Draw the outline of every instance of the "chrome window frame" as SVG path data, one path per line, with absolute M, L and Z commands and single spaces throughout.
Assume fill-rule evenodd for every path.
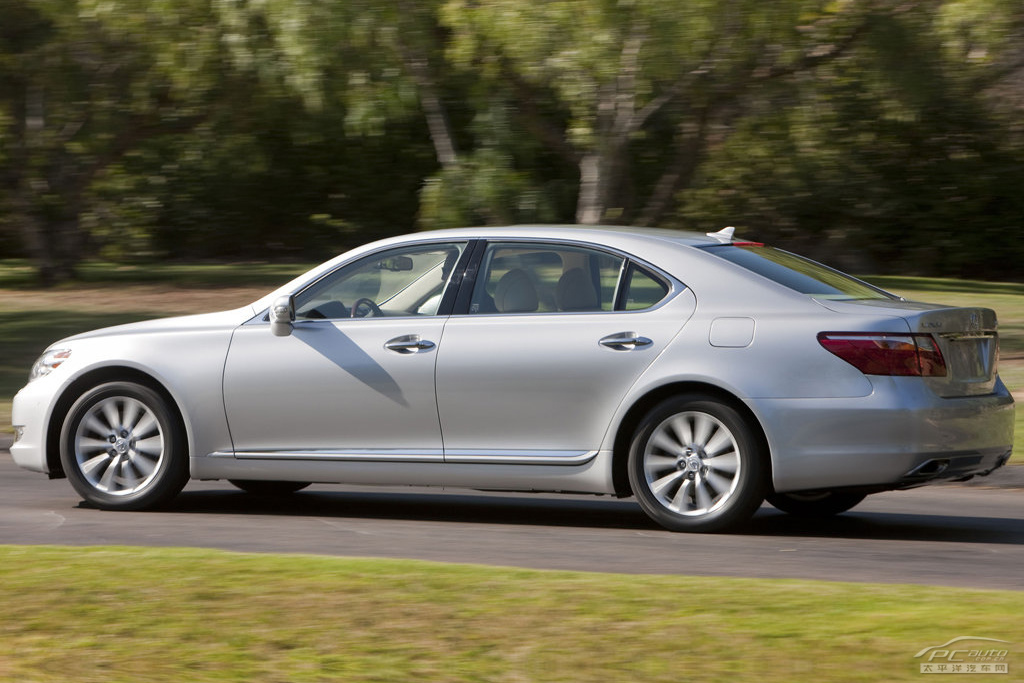
M 501 316 L 603 315 L 618 314 L 640 314 L 654 311 L 666 305 L 689 286 L 658 267 L 623 250 L 586 241 L 553 238 L 515 237 L 509 238 L 490 237 L 480 239 L 464 275 L 456 303 L 450 315 L 463 317 Z M 655 305 L 642 309 L 626 310 L 615 307 L 611 310 L 577 311 L 542 311 L 514 313 L 490 312 L 470 312 L 469 305 L 477 279 L 483 270 L 484 260 L 493 245 L 518 245 L 558 246 L 600 252 L 622 259 L 613 299 L 613 306 L 617 306 L 625 273 L 632 264 L 641 268 L 668 286 L 668 291 Z
M 347 260 L 303 285 L 291 294 L 296 300 L 309 290 L 326 280 L 333 277 L 340 271 L 361 261 L 380 257 L 384 254 L 404 249 L 410 249 L 422 247 L 427 248 L 438 245 L 464 245 L 442 294 L 442 301 L 437 313 L 430 315 L 393 315 L 385 316 L 387 320 L 436 318 L 450 316 L 452 311 L 442 312 L 446 307 L 450 309 L 454 304 L 455 297 L 460 287 L 464 271 L 478 239 L 469 237 L 460 239 L 432 239 L 388 246 L 378 250 L 356 256 Z M 357 318 L 345 317 L 296 319 L 295 322 L 303 324 L 357 320 L 385 319 L 374 317 Z M 269 308 L 254 317 L 253 323 L 269 322 Z

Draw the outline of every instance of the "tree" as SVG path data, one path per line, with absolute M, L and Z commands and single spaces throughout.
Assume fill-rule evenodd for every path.
M 876 3 L 790 1 L 778 3 L 741 0 L 639 0 L 617 3 L 594 0 L 559 0 L 541 3 L 495 0 L 483 3 L 451 0 L 444 7 L 444 22 L 454 33 L 452 56 L 466 68 L 488 69 L 494 79 L 506 84 L 525 127 L 538 135 L 578 169 L 579 187 L 575 219 L 579 224 L 612 221 L 655 223 L 666 213 L 677 190 L 687 185 L 711 143 L 729 133 L 731 124 L 770 83 L 806 71 L 845 52 L 868 28 Z M 650 187 L 637 187 L 630 180 L 641 162 L 659 169 Z M 566 115 L 562 122 L 545 117 L 536 103 L 541 98 L 552 98 Z M 635 150 L 653 136 L 658 148 L 647 147 L 648 160 L 636 160 Z
M 878 263 L 912 262 L 934 270 L 972 272 L 1021 213 L 1024 86 L 1024 13 L 1018 0 L 788 0 L 768 3 L 761 0 L 374 0 L 0 0 L 0 250 L 15 230 L 47 282 L 68 276 L 85 251 L 111 256 L 142 253 L 218 257 L 309 254 L 413 227 L 524 222 L 636 223 L 716 229 L 730 223 L 816 254 L 839 244 L 864 250 Z
M 870 32 L 857 46 L 776 94 L 775 103 L 738 123 L 732 136 L 703 167 L 684 194 L 678 222 L 702 230 L 729 223 L 759 238 L 782 244 L 855 271 L 1014 277 L 1024 252 L 1014 240 L 1007 240 L 1024 208 L 1024 179 L 1019 172 L 1024 150 L 1012 135 L 1013 111 L 1004 111 L 1006 97 L 993 106 L 992 92 L 1005 92 L 1005 77 L 1021 69 L 1010 38 L 1021 29 L 1021 10 L 1003 2 L 1004 13 L 995 12 L 999 3 L 946 2 L 926 13 L 921 7 L 874 16 Z M 983 5 L 989 10 L 982 22 L 976 14 L 965 15 L 968 5 Z
M 211 67 L 220 39 L 211 26 L 209 8 L 203 0 L 152 3 L 139 0 L 100 2 L 65 0 L 3 0 L 4 23 L 0 51 L 0 109 L 6 129 L 2 139 L 2 194 L 12 222 L 18 225 L 28 252 L 38 266 L 41 279 L 46 284 L 70 277 L 89 239 L 82 223 L 95 183 L 124 155 L 155 135 L 190 129 L 204 119 L 219 74 Z

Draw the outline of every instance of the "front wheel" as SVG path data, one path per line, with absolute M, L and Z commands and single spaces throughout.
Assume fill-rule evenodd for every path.
M 672 531 L 712 532 L 725 531 L 750 518 L 763 501 L 766 477 L 765 465 L 767 457 L 760 440 L 746 419 L 732 407 L 715 399 L 700 395 L 685 395 L 666 400 L 654 408 L 639 425 L 629 454 L 628 473 L 633 492 L 644 511 L 655 521 Z
M 189 476 L 187 450 L 182 428 L 176 412 L 160 394 L 148 387 L 130 382 L 110 382 L 87 390 L 72 406 L 62 428 L 60 444 L 62 465 L 71 485 L 87 502 L 104 509 L 119 510 L 141 510 L 167 502 L 181 491 Z
M 771 493 L 766 496 L 767 501 L 779 510 L 795 516 L 808 517 L 826 517 L 842 513 L 852 508 L 864 500 L 866 494 L 838 491 L 829 491 L 794 493 Z

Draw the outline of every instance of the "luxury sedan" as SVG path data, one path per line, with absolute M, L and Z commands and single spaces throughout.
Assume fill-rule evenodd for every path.
M 313 483 L 435 486 L 633 496 L 651 519 L 673 531 L 723 531 L 747 520 L 765 500 L 790 514 L 827 515 L 846 511 L 871 493 L 987 474 L 1011 457 L 1014 401 L 997 375 L 998 326 L 993 310 L 915 303 L 792 253 L 734 238 L 732 228 L 704 234 L 636 229 L 524 226 L 430 232 L 378 241 L 339 256 L 242 309 L 104 328 L 58 341 L 42 354 L 13 403 L 14 459 L 23 467 L 69 481 L 85 502 L 104 509 L 133 510 L 159 506 L 178 494 L 189 479 L 226 480 L 251 493 L 283 496 Z

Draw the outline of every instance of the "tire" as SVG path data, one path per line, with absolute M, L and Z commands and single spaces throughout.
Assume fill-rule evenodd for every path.
M 710 397 L 694 394 L 674 397 L 656 406 L 639 425 L 630 448 L 628 471 L 632 491 L 646 514 L 663 527 L 675 531 L 700 532 L 719 532 L 732 529 L 750 518 L 763 501 L 767 477 L 767 452 L 751 426 L 734 408 Z
M 240 489 L 250 494 L 264 496 L 281 496 L 291 494 L 310 486 L 310 482 L 274 481 L 253 480 L 229 480 L 230 483 Z
M 866 494 L 838 491 L 820 491 L 801 493 L 772 493 L 765 496 L 768 502 L 782 512 L 801 517 L 825 517 L 839 514 L 852 508 L 864 500 Z
M 85 392 L 72 406 L 63 425 L 60 440 L 60 452 L 63 468 L 73 488 L 90 504 L 107 510 L 138 510 L 156 507 L 169 501 L 181 491 L 189 477 L 189 466 L 184 431 L 176 410 L 157 392 L 145 386 L 130 382 L 112 382 L 97 386 Z

